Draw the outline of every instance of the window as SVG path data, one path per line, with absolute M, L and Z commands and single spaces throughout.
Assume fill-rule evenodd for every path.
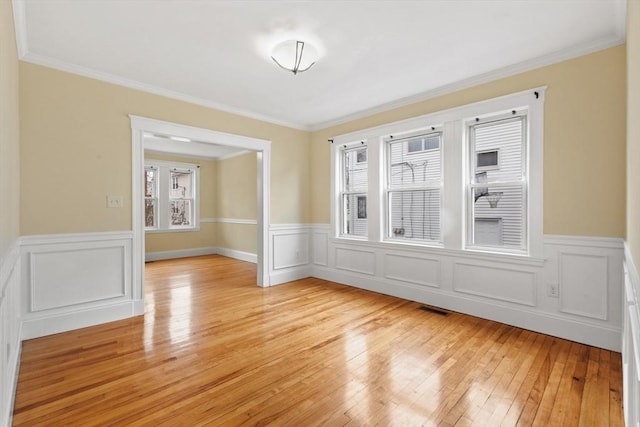
M 468 205 L 469 230 L 467 246 L 493 246 L 516 251 L 526 251 L 527 208 L 526 151 L 526 112 L 519 113 L 515 111 L 505 118 L 489 118 L 472 123 L 469 128 L 470 173 L 468 182 L 470 198 Z M 503 158 L 498 168 L 498 154 Z
M 545 87 L 534 89 L 357 131 L 332 137 L 332 219 L 334 238 L 357 238 L 360 246 L 370 244 L 376 248 L 390 246 L 400 248 L 405 245 L 413 250 L 436 251 L 443 250 L 464 252 L 464 256 L 486 256 L 496 254 L 542 258 L 544 254 L 542 222 L 542 154 Z M 341 242 L 347 245 L 354 243 L 345 239 Z
M 340 199 L 341 209 L 341 234 L 347 236 L 366 236 L 367 232 L 367 193 L 368 183 L 367 148 L 347 148 L 343 149 L 341 157 L 341 167 L 342 171 L 341 182 L 341 195 Z
M 145 228 L 157 228 L 157 216 L 158 196 L 157 183 L 158 171 L 156 166 L 145 166 Z
M 367 161 L 367 152 L 366 148 L 364 149 L 360 149 L 356 151 L 356 162 L 359 163 L 363 163 Z
M 198 197 L 199 165 L 150 160 L 145 166 L 145 231 L 181 231 L 198 230 Z
M 440 148 L 441 132 L 395 140 L 391 138 L 387 140 L 387 215 L 388 221 L 387 238 L 432 241 L 440 242 L 441 195 L 442 191 L 442 154 Z
M 426 136 L 428 137 L 414 138 L 409 140 L 407 144 L 407 153 L 413 153 L 431 150 L 436 150 L 440 148 L 440 138 L 433 136 Z
M 499 169 L 499 150 L 489 150 L 487 151 L 477 152 L 476 165 L 476 170 L 480 171 L 485 170 Z

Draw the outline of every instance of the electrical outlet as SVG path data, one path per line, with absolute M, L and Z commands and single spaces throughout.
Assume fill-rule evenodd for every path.
M 115 196 L 107 195 L 107 208 L 122 208 L 123 206 L 123 197 L 121 196 Z
M 559 285 L 557 284 L 548 284 L 548 295 L 549 297 L 558 298 L 559 294 L 559 289 L 558 291 Z

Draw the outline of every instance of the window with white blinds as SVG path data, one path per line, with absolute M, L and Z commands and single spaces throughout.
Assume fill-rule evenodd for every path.
M 429 241 L 439 242 L 441 238 L 440 228 L 442 185 L 442 169 L 441 132 L 433 132 L 428 134 L 395 140 L 391 137 L 387 141 L 387 160 L 386 164 L 387 174 L 386 198 L 387 204 L 387 238 L 400 240 Z
M 467 214 L 468 222 L 467 246 L 485 246 L 502 248 L 515 251 L 524 251 L 527 247 L 527 204 L 526 137 L 526 113 L 518 113 L 514 110 L 508 117 L 486 118 L 469 126 L 469 168 Z M 489 220 L 499 220 L 500 230 L 491 236 L 495 238 L 486 238 Z M 485 153 L 496 153 L 495 165 L 500 166 L 491 168 L 487 166 L 488 162 L 481 156 Z
M 335 235 L 348 245 L 348 238 L 357 238 L 359 245 L 409 245 L 426 248 L 501 254 L 539 258 L 544 256 L 542 224 L 542 160 L 544 101 L 545 87 L 521 92 L 354 132 L 332 138 L 333 190 Z

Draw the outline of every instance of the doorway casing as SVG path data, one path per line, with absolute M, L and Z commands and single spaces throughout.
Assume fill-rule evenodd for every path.
M 144 203 L 143 190 L 144 155 L 144 133 L 149 133 L 188 138 L 198 142 L 229 146 L 241 149 L 257 152 L 257 285 L 263 287 L 270 286 L 268 262 L 269 256 L 268 236 L 270 188 L 270 141 L 205 129 L 132 115 L 129 115 L 131 123 L 132 135 L 132 227 L 133 231 L 132 254 L 132 270 L 133 300 L 142 302 L 143 298 L 144 260 L 145 246 L 143 220 L 143 207 Z M 137 311 L 142 311 L 134 314 L 144 314 L 144 304 L 136 304 Z

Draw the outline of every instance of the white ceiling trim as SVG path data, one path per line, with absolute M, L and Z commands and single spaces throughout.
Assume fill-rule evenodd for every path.
M 27 36 L 26 8 L 24 0 L 12 0 L 18 54 L 20 60 L 28 62 L 141 91 L 178 100 L 269 123 L 305 131 L 316 131 L 390 110 L 406 106 L 471 87 L 511 76 L 623 44 L 626 40 L 626 1 L 617 1 L 617 16 L 616 35 L 611 37 L 556 52 L 472 77 L 422 93 L 403 98 L 333 120 L 306 125 L 286 121 L 251 111 L 237 108 L 197 97 L 99 71 L 49 57 L 29 52 Z
M 595 42 L 573 47 L 569 49 L 558 51 L 554 53 L 518 63 L 456 82 L 425 92 L 387 103 L 333 120 L 315 124 L 310 127 L 312 131 L 320 130 L 394 109 L 425 101 L 433 98 L 494 81 L 578 57 L 623 44 L 625 43 L 625 36 L 616 36 L 599 40 Z
M 275 118 L 250 111 L 236 108 L 189 95 L 137 81 L 124 78 L 67 62 L 44 56 L 28 52 L 19 59 L 25 62 L 31 63 L 110 83 L 129 88 L 209 108 L 281 126 L 302 130 L 309 131 L 310 127 L 295 123 L 280 120 Z

